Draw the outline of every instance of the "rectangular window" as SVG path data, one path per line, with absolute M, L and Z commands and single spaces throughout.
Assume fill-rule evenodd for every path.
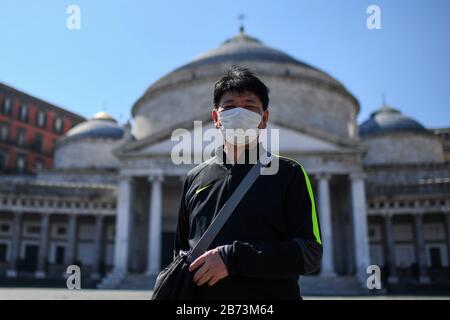
M 3 101 L 2 107 L 1 110 L 4 115 L 10 115 L 11 113 L 11 99 L 9 97 L 5 97 Z
M 65 252 L 65 247 L 63 246 L 57 246 L 56 248 L 56 252 L 55 263 L 59 265 L 64 264 Z
M 59 227 L 58 226 L 57 231 L 58 236 L 61 236 L 66 235 L 66 227 Z
M 39 235 L 40 233 L 40 226 L 38 225 L 31 225 L 27 227 L 27 234 L 34 235 Z
M 16 164 L 17 172 L 20 173 L 25 173 L 26 169 L 26 156 L 24 155 L 18 155 L 17 158 Z
M 8 156 L 8 151 L 6 150 L 0 150 L 0 171 L 5 172 L 7 170 Z
M 44 128 L 46 125 L 46 115 L 45 111 L 40 110 L 37 114 L 37 120 L 36 122 L 38 127 L 40 128 Z
M 63 119 L 59 117 L 56 117 L 54 121 L 54 131 L 57 133 L 61 133 L 63 129 Z
M 53 152 L 54 152 L 57 141 L 57 139 L 53 139 L 52 142 L 52 143 L 49 147 L 49 152 L 53 154 Z
M 25 129 L 23 128 L 18 128 L 17 131 L 17 144 L 20 146 L 24 146 L 25 144 Z
M 26 104 L 22 104 L 20 108 L 20 111 L 19 116 L 20 120 L 24 122 L 28 122 L 28 106 Z
M 10 229 L 10 225 L 6 223 L 4 223 L 0 225 L 0 233 L 5 234 L 9 234 Z
M 9 125 L 7 123 L 4 123 L 0 124 L 0 140 L 3 141 L 7 141 L 9 137 Z
M 0 243 L 0 262 L 6 262 L 7 255 L 7 251 L 8 247 L 6 243 Z
M 442 264 L 441 251 L 439 247 L 429 248 L 430 260 L 432 269 L 433 268 L 438 268 L 442 267 Z
M 41 159 L 37 159 L 35 162 L 35 167 L 34 165 L 35 170 L 38 170 L 36 171 L 43 169 L 44 167 L 44 161 Z
M 39 133 L 38 132 L 35 136 L 35 139 L 33 147 L 35 151 L 40 152 L 42 152 L 43 142 L 43 135 Z

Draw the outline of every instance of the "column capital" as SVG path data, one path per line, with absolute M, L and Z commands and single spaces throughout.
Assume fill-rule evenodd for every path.
M 315 175 L 318 180 L 325 180 L 329 181 L 332 177 L 332 174 L 327 172 L 320 172 Z
M 133 176 L 129 175 L 120 174 L 118 178 L 118 181 L 121 182 L 126 182 L 131 183 L 133 180 Z
M 53 214 L 50 212 L 41 212 L 38 214 L 42 217 L 40 218 L 48 218 Z
M 24 213 L 23 211 L 13 211 L 13 217 L 15 217 L 19 218 L 23 217 Z
M 367 176 L 367 174 L 361 171 L 352 171 L 354 172 L 350 172 L 348 176 L 349 176 L 350 180 L 362 180 L 366 178 Z
M 425 213 L 422 211 L 417 211 L 417 212 L 413 214 L 413 216 L 415 220 L 422 219 Z
M 164 181 L 164 176 L 162 172 L 155 172 L 153 173 L 152 173 L 147 177 L 150 183 L 151 182 L 160 182 Z
M 382 216 L 384 220 L 392 220 L 394 215 L 395 214 L 390 211 L 385 211 L 383 215 Z
M 95 215 L 94 215 L 96 220 L 104 220 L 105 216 L 106 215 L 101 214 L 97 214 Z

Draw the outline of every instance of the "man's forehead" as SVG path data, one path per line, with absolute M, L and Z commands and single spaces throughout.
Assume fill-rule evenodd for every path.
M 223 96 L 221 100 L 222 103 L 233 102 L 231 101 L 239 100 L 243 100 L 255 102 L 260 102 L 260 99 L 254 93 L 250 92 L 228 92 L 223 95 Z

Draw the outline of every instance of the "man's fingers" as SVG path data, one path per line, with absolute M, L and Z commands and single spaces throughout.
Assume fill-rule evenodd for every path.
M 208 285 L 211 286 L 215 285 L 221 278 L 217 276 L 214 276 L 209 280 Z
M 190 266 L 189 269 L 189 271 L 193 271 L 197 269 L 202 265 L 203 265 L 206 260 L 206 253 L 196 259 Z
M 200 286 L 208 282 L 208 281 L 214 277 L 214 274 L 209 270 L 201 276 L 197 283 L 198 286 Z
M 206 266 L 207 265 L 203 265 L 200 269 L 198 269 L 196 273 L 194 275 L 193 280 L 194 282 L 198 282 L 199 280 L 208 270 Z

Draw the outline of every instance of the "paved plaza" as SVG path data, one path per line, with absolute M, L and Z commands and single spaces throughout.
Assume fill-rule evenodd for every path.
M 0 288 L 0 300 L 146 300 L 151 298 L 152 291 L 142 290 L 109 290 L 87 289 L 75 290 L 48 288 Z M 384 300 L 387 299 L 391 300 L 406 299 L 410 300 L 421 299 L 428 299 L 450 300 L 450 296 L 390 296 L 358 297 L 330 296 L 311 296 L 309 297 L 304 297 L 305 300 L 312 300 L 323 299 L 330 300 L 337 299 L 335 300 L 372 299 Z

